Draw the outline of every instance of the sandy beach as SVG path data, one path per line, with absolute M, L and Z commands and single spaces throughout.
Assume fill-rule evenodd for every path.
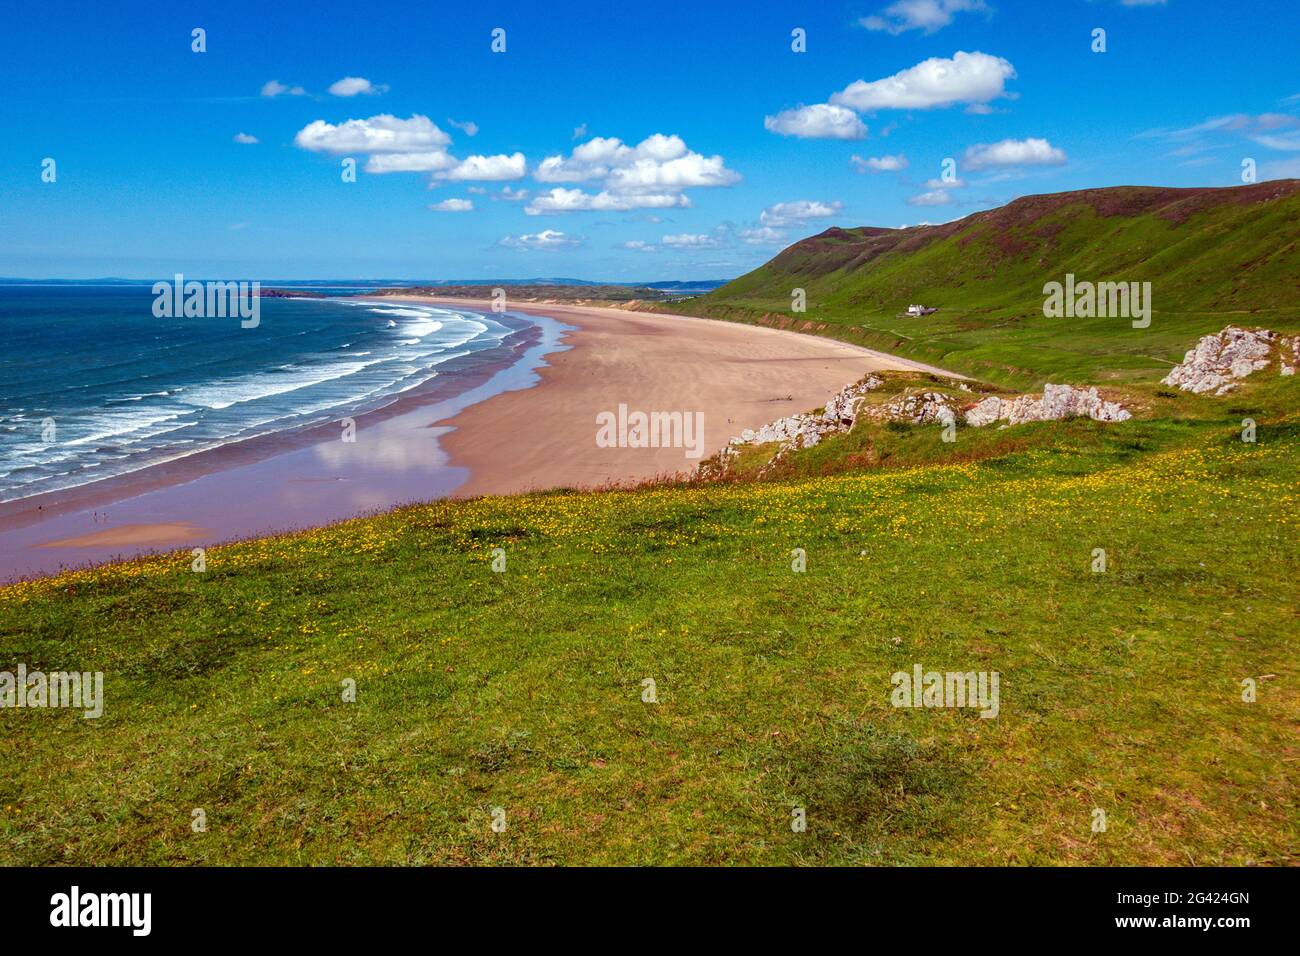
M 830 339 L 754 326 L 605 307 L 511 303 L 511 311 L 537 317 L 539 331 L 520 346 L 513 363 L 456 380 L 454 372 L 440 379 L 443 387 L 358 419 L 355 444 L 344 444 L 335 425 L 222 449 L 116 479 L 0 505 L 0 579 L 37 574 L 163 549 L 205 546 L 241 537 L 316 526 L 414 501 L 549 489 L 625 485 L 653 477 L 688 473 L 742 430 L 821 405 L 838 389 L 872 370 L 908 368 L 943 371 Z M 600 447 L 597 415 L 617 413 L 621 406 L 629 413 L 680 413 L 700 426 L 687 447 Z M 490 301 L 387 295 L 391 298 L 489 310 Z
M 735 323 L 601 307 L 529 304 L 521 311 L 548 316 L 576 328 L 564 338 L 571 349 L 549 355 L 538 385 L 528 390 L 503 393 L 438 424 L 454 428 L 440 442 L 453 463 L 469 468 L 471 478 L 454 492 L 458 496 L 513 493 L 559 487 L 588 488 L 692 471 L 698 459 L 688 458 L 682 448 L 597 447 L 597 415 L 625 405 L 632 410 L 703 414 L 703 457 L 714 454 L 744 429 L 757 427 L 777 418 L 821 406 L 836 390 L 871 371 L 910 368 L 949 374 L 940 369 L 829 339 Z M 468 304 L 490 309 L 491 303 L 402 296 L 416 301 Z

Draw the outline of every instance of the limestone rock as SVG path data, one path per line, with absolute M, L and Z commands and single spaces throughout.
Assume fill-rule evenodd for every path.
M 805 448 L 815 446 L 825 436 L 846 431 L 852 428 L 857 416 L 857 411 L 864 395 L 883 384 L 883 380 L 873 374 L 862 381 L 846 386 L 833 396 L 820 414 L 805 413 L 779 419 L 757 429 L 746 429 L 730 440 L 730 445 L 780 443 L 782 447 L 778 454 L 792 448 Z
M 1120 404 L 1103 400 L 1095 388 L 1077 389 L 1067 384 L 1046 384 L 1042 396 L 1024 395 L 1011 400 L 990 396 L 965 411 L 966 424 L 975 427 L 982 427 L 997 421 L 1006 420 L 1009 425 L 1038 421 L 1060 420 L 1073 417 L 1088 417 L 1098 421 L 1111 422 L 1126 421 L 1132 414 Z
M 1176 367 L 1162 380 L 1163 384 L 1172 385 L 1197 394 L 1212 391 L 1217 395 L 1222 395 L 1236 387 L 1235 381 L 1269 365 L 1272 346 L 1277 338 L 1276 333 L 1266 329 L 1251 330 L 1228 326 L 1220 332 L 1202 337 L 1194 348 L 1187 352 L 1182 363 Z M 1282 374 L 1287 374 L 1285 359 Z

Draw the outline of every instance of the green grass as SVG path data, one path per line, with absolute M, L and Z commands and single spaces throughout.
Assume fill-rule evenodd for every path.
M 1297 469 L 1300 459 L 1296 380 L 1261 375 L 1224 400 L 1148 393 L 1147 419 L 1114 426 L 1082 421 L 960 432 L 950 451 L 924 429 L 864 432 L 778 481 L 661 486 L 623 492 L 545 494 L 415 506 L 307 533 L 212 549 L 205 574 L 191 573 L 187 554 L 153 558 L 0 589 L 0 668 L 103 670 L 108 702 L 99 721 L 62 711 L 0 711 L 0 864 L 457 863 L 684 864 L 1294 864 L 1300 833 L 1297 799 Z M 890 675 L 919 663 L 928 669 L 1000 672 L 1000 716 L 986 721 L 969 710 L 893 709 Z M 1258 443 L 1239 441 L 1240 418 L 1258 419 Z M 808 832 L 791 831 L 793 807 L 807 810 Z M 1258 680 L 1258 701 L 1242 702 L 1242 679 Z M 791 571 L 793 548 L 807 550 L 807 572 Z M 1107 572 L 1091 572 L 1093 549 L 1107 550 Z M 641 701 L 643 679 L 657 682 L 658 703 Z M 208 832 L 191 832 L 193 809 L 206 811 Z M 493 807 L 506 809 L 506 832 L 492 832 Z M 1107 812 L 1107 832 L 1091 831 L 1094 807 Z M 507 571 L 490 570 L 495 547 L 506 549 Z M 340 699 L 343 680 L 356 680 L 356 702 Z
M 1228 189 L 1192 190 L 1121 187 L 1030 197 L 944 225 L 903 230 L 837 229 L 795 243 L 761 267 L 707 295 L 662 309 L 730 320 L 787 326 L 906 356 L 1007 387 L 1032 390 L 1047 382 L 1121 384 L 1158 381 L 1198 337 L 1234 324 L 1300 332 L 1300 182 L 1289 180 Z M 1045 318 L 1043 284 L 1063 280 L 1068 271 L 1081 280 L 1151 282 L 1152 324 L 1136 330 L 1126 318 Z M 913 301 L 941 309 L 921 318 L 902 315 Z M 792 313 L 792 289 L 805 290 L 807 311 Z

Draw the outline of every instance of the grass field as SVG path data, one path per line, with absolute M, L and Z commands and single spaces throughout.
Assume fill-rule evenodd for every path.
M 931 428 L 861 430 L 819 446 L 780 480 L 435 502 L 306 533 L 209 550 L 205 573 L 191 572 L 189 554 L 163 556 L 0 589 L 0 668 L 103 671 L 106 701 L 100 720 L 58 710 L 0 710 L 0 864 L 460 863 L 677 864 L 1295 864 L 1300 838 L 1298 809 L 1297 496 L 1300 426 L 1296 381 L 1262 373 L 1224 399 L 1146 393 L 1143 418 L 1115 426 L 1082 420 L 960 432 L 955 445 L 941 446 Z M 913 668 L 1000 673 L 1000 713 L 891 707 L 891 674 Z M 1241 418 L 1259 421 L 1258 442 L 1240 441 Z M 791 829 L 794 809 L 806 812 L 806 833 Z M 1095 548 L 1106 549 L 1106 571 L 1093 572 Z M 806 552 L 806 572 L 793 571 L 794 548 Z M 494 548 L 505 550 L 505 572 L 492 570 Z M 1257 700 L 1242 700 L 1246 678 L 1257 682 Z M 192 830 L 195 809 L 206 814 L 206 832 Z

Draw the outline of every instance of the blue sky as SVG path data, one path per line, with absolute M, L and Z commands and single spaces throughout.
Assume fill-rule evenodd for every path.
M 844 0 L 672 4 L 348 2 L 56 3 L 8 19 L 0 39 L 5 88 L 0 156 L 0 275 L 54 277 L 187 275 L 232 278 L 512 278 L 560 276 L 616 280 L 731 277 L 759 265 L 786 244 L 828 227 L 943 222 L 1029 194 L 1121 184 L 1240 185 L 1243 159 L 1254 159 L 1259 179 L 1300 176 L 1300 5 L 1289 0 L 1227 4 L 1217 0 Z M 192 29 L 205 30 L 206 52 L 192 52 Z M 505 53 L 491 51 L 493 29 L 505 29 Z M 792 51 L 794 28 L 806 31 L 806 52 Z M 356 182 L 342 181 L 346 159 L 356 160 Z M 1095 28 L 1105 29 L 1105 53 L 1093 52 Z M 41 181 L 46 158 L 55 160 L 55 182 Z

